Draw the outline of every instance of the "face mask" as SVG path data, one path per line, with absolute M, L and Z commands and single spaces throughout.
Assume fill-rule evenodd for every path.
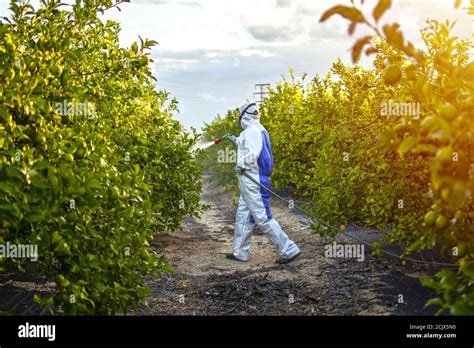
M 255 103 L 251 103 L 244 108 L 240 114 L 240 109 L 238 109 L 239 115 L 238 125 L 242 127 L 242 119 L 246 112 L 247 113 L 251 113 L 247 110 L 253 106 L 257 107 Z M 254 115 L 258 115 L 258 111 L 256 109 L 253 113 Z

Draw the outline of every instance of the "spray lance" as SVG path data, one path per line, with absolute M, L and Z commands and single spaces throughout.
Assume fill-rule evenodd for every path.
M 216 144 L 216 145 L 220 143 L 222 141 L 229 137 L 232 134 L 227 134 L 222 137 L 218 137 L 214 139 L 214 144 Z
M 230 134 L 227 134 L 222 137 L 218 137 L 211 141 L 204 143 L 198 143 L 193 146 L 193 150 L 197 149 L 204 150 L 214 145 L 220 144 L 219 143 L 223 140 L 227 139 L 229 140 L 235 138 L 234 136 Z

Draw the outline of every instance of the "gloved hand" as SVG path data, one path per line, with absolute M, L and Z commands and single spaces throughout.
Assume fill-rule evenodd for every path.
M 237 138 L 237 137 L 233 135 L 229 135 L 225 138 L 234 144 L 236 144 Z
M 245 169 L 240 167 L 241 166 L 236 165 L 234 169 L 235 171 L 238 175 L 242 175 L 244 173 Z

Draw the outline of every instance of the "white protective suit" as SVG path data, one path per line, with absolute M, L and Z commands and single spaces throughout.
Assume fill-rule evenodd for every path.
M 282 259 L 290 259 L 300 253 L 298 246 L 288 238 L 276 220 L 272 218 L 269 203 L 269 192 L 255 183 L 243 174 L 238 174 L 238 179 L 240 194 L 236 217 L 233 247 L 233 257 L 245 262 L 249 257 L 252 233 L 255 223 L 267 235 L 276 248 Z M 273 162 L 269 134 L 259 121 L 258 106 L 254 103 L 249 103 L 239 108 L 239 124 L 244 129 L 236 140 L 238 150 L 236 167 L 245 169 L 245 173 L 264 186 L 270 188 L 270 177 L 273 167 Z

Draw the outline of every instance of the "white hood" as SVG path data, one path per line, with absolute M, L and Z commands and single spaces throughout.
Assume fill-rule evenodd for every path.
M 239 117 L 240 121 L 239 124 L 244 130 L 249 127 L 249 126 L 255 122 L 259 122 L 259 117 L 260 119 L 258 107 L 255 103 L 247 103 L 240 107 L 238 111 L 239 111 Z

